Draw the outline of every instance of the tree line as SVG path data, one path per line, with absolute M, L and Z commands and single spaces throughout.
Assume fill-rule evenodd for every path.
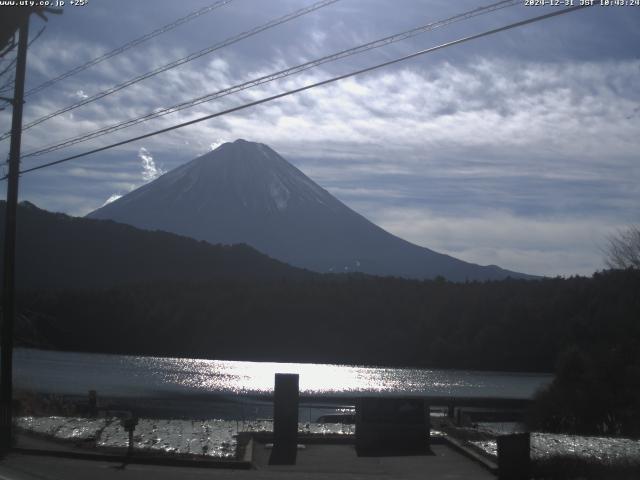
M 636 270 L 598 272 L 591 278 L 556 279 L 455 283 L 439 280 L 418 281 L 357 275 L 320 276 L 301 279 L 259 280 L 219 279 L 206 282 L 153 282 L 99 289 L 43 289 L 24 291 L 19 296 L 21 319 L 19 332 L 24 344 L 48 344 L 57 349 L 159 355 L 171 355 L 229 359 L 293 361 L 524 371 L 553 371 L 562 352 L 574 346 L 590 354 L 612 348 L 640 351 L 640 299 L 640 273 Z

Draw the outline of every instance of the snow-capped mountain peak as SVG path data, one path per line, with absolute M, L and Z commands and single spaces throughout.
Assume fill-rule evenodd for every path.
M 494 267 L 483 267 L 465 262 L 407 242 L 381 229 L 345 205 L 266 145 L 240 139 L 227 143 L 165 174 L 155 180 L 91 213 L 88 217 L 110 219 L 148 229 L 164 230 L 215 243 L 246 243 L 271 256 L 294 265 L 318 271 L 361 271 L 367 273 L 422 278 L 432 278 L 438 275 L 454 280 L 503 278 L 507 276 L 523 276 Z

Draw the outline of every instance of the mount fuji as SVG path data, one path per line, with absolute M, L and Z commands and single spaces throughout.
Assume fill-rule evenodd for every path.
M 508 277 L 531 278 L 524 274 L 508 271 L 493 265 L 485 266 L 469 263 L 408 242 L 382 229 L 348 207 L 314 182 L 268 146 L 243 140 L 228 143 L 165 174 L 153 181 L 90 213 L 88 217 L 96 219 L 108 219 L 150 230 L 162 230 L 213 243 L 232 244 L 245 243 L 274 258 L 296 266 L 320 272 L 355 272 L 425 279 L 440 275 L 451 281 L 502 279 Z

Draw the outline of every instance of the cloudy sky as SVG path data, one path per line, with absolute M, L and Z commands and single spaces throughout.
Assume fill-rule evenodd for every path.
M 541 275 L 589 274 L 603 268 L 602 250 L 610 233 L 640 220 L 640 7 L 592 7 L 439 51 L 366 74 L 22 176 L 20 197 L 47 209 L 80 216 L 227 141 L 243 138 L 268 144 L 347 205 L 398 236 L 461 259 Z M 31 151 L 352 47 L 491 4 L 492 0 L 341 0 L 38 124 L 23 133 L 23 154 Z M 26 98 L 25 123 L 88 98 L 121 83 L 314 3 L 310 0 L 236 0 Z M 66 6 L 63 15 L 51 17 L 42 35 L 32 43 L 28 56 L 27 89 L 214 2 L 210 0 L 155 1 L 130 0 L 89 0 L 85 7 Z M 552 11 L 561 7 L 526 7 L 523 1 L 514 6 L 458 22 L 395 43 L 187 109 L 51 153 L 23 159 L 24 169 L 395 58 L 449 41 Z M 10 109 L 0 112 L 1 131 L 10 129 Z M 35 17 L 30 24 L 32 38 L 46 24 Z M 1 155 L 8 151 L 8 140 L 0 142 Z

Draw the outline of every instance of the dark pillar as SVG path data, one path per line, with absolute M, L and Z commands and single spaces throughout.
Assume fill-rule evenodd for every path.
M 299 375 L 295 374 L 275 374 L 274 402 L 274 444 L 269 464 L 274 465 L 292 465 L 296 464 L 297 446 L 298 418 L 299 390 Z
M 131 457 L 133 454 L 133 449 L 134 443 L 133 436 L 134 430 L 132 429 L 128 431 L 128 445 L 127 456 Z
M 95 417 L 97 414 L 97 394 L 96 390 L 89 390 L 88 395 L 88 412 L 91 417 Z
M 530 433 L 526 432 L 500 436 L 497 439 L 498 465 L 500 480 L 526 480 L 530 478 Z
M 133 436 L 135 428 L 138 423 L 138 418 L 133 416 L 121 420 L 122 425 L 125 431 L 128 432 L 128 438 L 129 442 L 128 445 L 127 456 L 130 457 L 133 455 L 134 441 Z

